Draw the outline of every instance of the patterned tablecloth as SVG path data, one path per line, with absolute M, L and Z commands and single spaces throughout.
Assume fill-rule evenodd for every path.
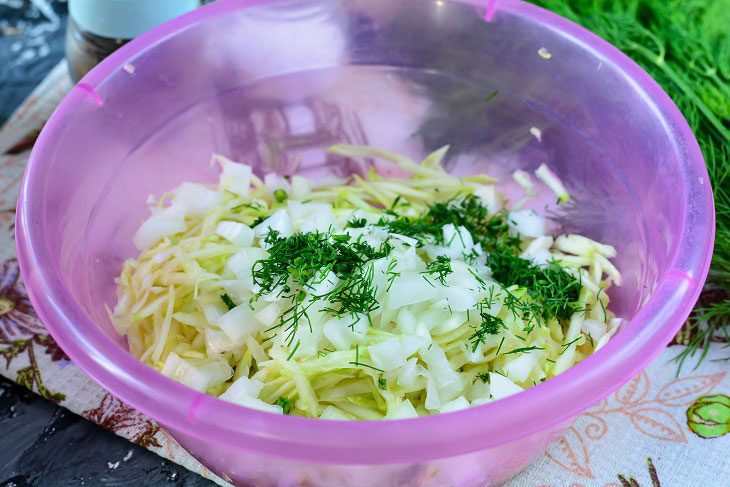
M 714 343 L 704 363 L 694 370 L 688 365 L 676 377 L 676 365 L 669 360 L 682 350 L 680 345 L 669 347 L 646 369 L 605 400 L 580 416 L 559 441 L 527 469 L 508 483 L 507 487 L 682 487 L 689 486 L 718 487 L 730 485 L 730 364 L 724 360 L 730 353 L 724 344 Z M 195 460 L 152 420 L 121 402 L 90 379 L 65 356 L 34 313 L 20 279 L 13 238 L 15 209 L 19 186 L 32 144 L 41 126 L 71 87 L 64 64 L 59 64 L 0 130 L 0 373 L 35 392 L 112 431 L 222 485 L 228 485 Z

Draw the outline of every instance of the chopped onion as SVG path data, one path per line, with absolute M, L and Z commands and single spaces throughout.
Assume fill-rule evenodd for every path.
M 220 221 L 216 229 L 216 234 L 224 238 L 235 245 L 242 247 L 250 247 L 253 241 L 254 235 L 253 230 L 249 227 L 241 223 L 232 221 Z
M 520 386 L 517 385 L 509 379 L 497 373 L 490 373 L 490 393 L 493 399 L 501 399 L 517 393 L 523 390 Z
M 392 410 L 387 413 L 384 419 L 395 420 L 400 419 L 404 419 L 417 418 L 418 414 L 410 401 L 411 400 L 406 399 L 397 406 Z
M 282 238 L 290 237 L 294 231 L 292 222 L 286 210 L 282 208 L 278 210 L 271 216 L 258 225 L 253 229 L 256 236 L 261 238 L 267 235 L 272 230 L 277 231 Z
M 546 222 L 544 218 L 540 216 L 533 210 L 520 210 L 522 211 L 511 212 L 508 219 L 510 228 L 527 237 L 537 238 L 545 235 L 546 231 Z
M 536 350 L 519 354 L 519 357 L 509 362 L 503 367 L 503 371 L 507 374 L 508 377 L 517 382 L 524 382 L 535 368 L 537 364 L 539 354 Z
M 214 159 L 218 161 L 222 167 L 222 172 L 219 181 L 221 189 L 231 192 L 242 197 L 246 197 L 249 192 L 251 182 L 252 172 L 251 167 L 245 164 L 235 162 L 221 156 L 215 156 Z
M 442 405 L 439 409 L 439 413 L 443 413 L 454 412 L 460 410 L 466 409 L 470 407 L 469 401 L 463 396 L 459 396 L 459 397 L 447 403 Z
M 185 208 L 181 205 L 172 205 L 155 214 L 146 220 L 142 224 L 133 237 L 133 244 L 140 250 L 151 247 L 164 238 L 179 233 L 184 232 L 187 228 L 185 221 Z
M 404 351 L 398 338 L 392 338 L 382 342 L 368 347 L 368 351 L 375 367 L 387 371 L 395 369 L 405 365 L 407 356 Z
M 230 339 L 237 340 L 255 334 L 262 328 L 260 322 L 256 321 L 253 312 L 246 303 L 233 308 L 229 311 L 218 320 L 217 324 L 220 329 L 228 335 Z

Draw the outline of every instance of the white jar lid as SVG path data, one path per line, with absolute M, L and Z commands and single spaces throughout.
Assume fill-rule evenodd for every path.
M 69 13 L 81 30 L 103 37 L 118 39 L 131 39 L 177 16 L 194 9 L 200 5 L 200 0 L 69 0 Z

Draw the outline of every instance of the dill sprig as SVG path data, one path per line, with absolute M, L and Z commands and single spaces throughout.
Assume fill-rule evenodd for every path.
M 584 26 L 613 44 L 635 60 L 661 85 L 677 105 L 695 134 L 705 159 L 714 193 L 716 216 L 716 230 L 715 245 L 708 282 L 708 286 L 723 289 L 726 297 L 730 292 L 730 179 L 730 28 L 730 0 L 581 0 L 529 0 Z M 703 349 L 700 360 L 706 356 L 707 347 L 719 329 L 725 326 L 730 318 L 730 306 L 727 299 L 722 299 L 697 307 L 686 328 L 693 337 L 685 351 L 677 357 L 680 368 L 686 358 Z

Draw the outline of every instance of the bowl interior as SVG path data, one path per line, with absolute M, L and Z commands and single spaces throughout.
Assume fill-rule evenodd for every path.
M 214 182 L 218 169 L 208 164 L 212 152 L 254 165 L 258 172 L 300 173 L 313 177 L 362 171 L 364 163 L 324 155 L 327 145 L 343 142 L 374 145 L 420 157 L 441 145 L 451 144 L 447 166 L 457 173 L 487 172 L 500 178 L 509 192 L 510 172 L 520 168 L 531 171 L 544 161 L 564 180 L 574 198 L 569 208 L 557 208 L 550 195 L 534 200 L 533 206 L 554 215 L 566 231 L 578 232 L 616 246 L 625 284 L 612 292 L 612 308 L 622 317 L 631 318 L 650 294 L 657 279 L 666 268 L 680 236 L 669 222 L 680 220 L 683 210 L 675 150 L 645 98 L 613 68 L 580 46 L 516 17 L 488 24 L 471 5 L 413 0 L 398 2 L 281 2 L 238 11 L 190 27 L 134 56 L 95 87 L 101 106 L 90 95 L 66 121 L 68 128 L 55 140 L 57 159 L 51 171 L 73 175 L 77 188 L 49 187 L 58 217 L 49 219 L 63 276 L 68 276 L 68 285 L 90 316 L 121 344 L 110 326 L 104 306 L 115 304 L 114 281 L 124 259 L 136 255 L 130 238 L 146 214 L 147 195 L 159 196 L 186 180 Z M 530 133 L 532 126 L 541 130 L 541 141 Z M 544 47 L 552 56 L 546 60 L 537 51 Z
M 698 166 L 696 145 L 672 104 L 648 78 L 637 81 L 638 68 L 574 26 L 518 2 L 501 1 L 493 19 L 481 2 L 430 0 L 328 0 L 232 1 L 213 4 L 122 49 L 82 80 L 48 126 L 31 163 L 41 168 L 26 180 L 26 191 L 33 194 L 34 226 L 27 239 L 40 234 L 55 286 L 70 294 L 88 319 L 74 324 L 72 333 L 83 335 L 92 321 L 122 348 L 126 342 L 114 332 L 104 307 L 115 305 L 114 281 L 124 259 L 137 255 L 130 238 L 148 213 L 146 203 L 149 194 L 159 196 L 185 181 L 215 182 L 218 170 L 208 163 L 212 152 L 253 165 L 257 173 L 305 174 L 315 178 L 363 172 L 372 161 L 351 161 L 323 154 L 326 147 L 337 142 L 370 144 L 418 157 L 449 143 L 448 169 L 459 174 L 486 172 L 503 180 L 508 194 L 516 194 L 510 175 L 518 167 L 531 171 L 545 161 L 570 189 L 572 204 L 558 207 L 550 193 L 543 193 L 531 205 L 552 215 L 562 231 L 580 233 L 616 246 L 624 284 L 611 291 L 611 309 L 628 320 L 635 316 L 676 263 L 690 224 L 700 228 L 697 251 L 679 263 L 699 282 L 704 278 L 711 241 L 711 202 L 708 189 L 688 183 L 707 176 Z M 663 316 L 673 316 L 692 289 L 682 288 L 666 295 L 677 304 Z M 630 322 L 619 334 L 641 335 L 645 321 Z M 612 377 L 612 388 L 629 377 Z

